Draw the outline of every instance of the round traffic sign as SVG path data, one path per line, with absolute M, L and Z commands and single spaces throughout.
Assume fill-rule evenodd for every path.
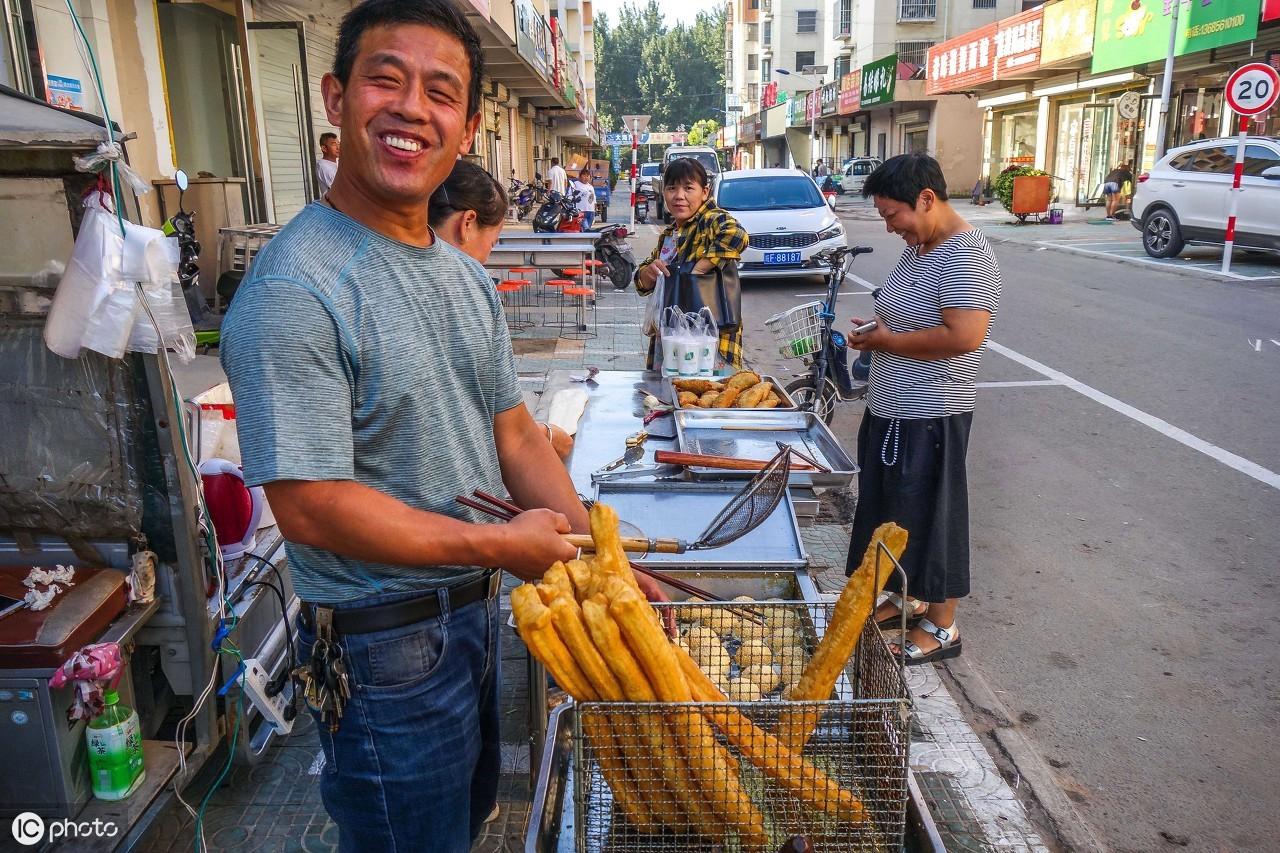
M 1230 107 L 1239 115 L 1250 116 L 1267 111 L 1276 101 L 1280 93 L 1280 72 L 1268 64 L 1260 63 L 1252 63 L 1242 66 L 1232 73 L 1227 82 L 1226 89 L 1226 99 Z

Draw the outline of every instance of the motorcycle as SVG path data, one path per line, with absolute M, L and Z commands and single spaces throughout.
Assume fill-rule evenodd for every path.
M 547 199 L 538 210 L 533 219 L 533 231 L 544 233 L 561 233 L 582 232 L 583 217 L 577 208 L 577 192 L 566 196 L 551 190 L 547 195 Z
M 866 379 L 869 371 L 870 353 L 861 353 L 851 366 L 848 359 L 848 341 L 842 332 L 833 329 L 836 301 L 853 259 L 858 255 L 873 252 L 869 247 L 849 246 L 824 251 L 815 257 L 831 266 L 826 299 L 816 311 L 816 317 L 810 316 L 817 325 L 816 335 L 796 338 L 794 321 L 789 315 L 801 310 L 804 306 L 771 317 L 766 323 L 780 343 L 785 357 L 801 356 L 808 370 L 784 387 L 802 410 L 813 412 L 830 425 L 838 402 L 850 402 L 864 397 L 867 390 Z
M 162 231 L 166 236 L 176 236 L 180 254 L 178 269 L 178 278 L 193 324 L 199 325 L 205 318 L 207 311 L 199 291 L 199 270 L 198 261 L 202 246 L 195 238 L 194 212 L 185 210 L 183 205 L 184 195 L 189 183 L 187 174 L 180 169 L 175 176 L 178 189 L 178 210 L 161 225 Z
M 608 278 L 616 290 L 625 290 L 633 280 L 637 265 L 631 246 L 626 240 L 629 235 L 626 225 L 606 225 L 589 230 L 602 234 L 595 242 L 597 257 L 606 265 L 599 271 Z
M 517 221 L 523 221 L 529 214 L 537 198 L 537 186 L 533 184 L 525 184 L 513 178 L 508 189 L 508 196 L 516 210 Z
M 650 211 L 650 199 L 651 193 L 644 190 L 638 190 L 636 196 L 634 214 L 637 222 L 643 224 L 647 223 Z

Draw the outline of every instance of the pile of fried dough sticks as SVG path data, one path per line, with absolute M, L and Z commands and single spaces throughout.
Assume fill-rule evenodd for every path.
M 657 714 L 583 715 L 583 733 L 625 820 L 640 832 L 688 833 L 706 838 L 736 839 L 743 850 L 762 850 L 770 842 L 763 815 L 744 788 L 737 758 L 721 744 L 716 732 L 765 776 L 818 815 L 851 825 L 867 821 L 867 812 L 859 797 L 801 756 L 821 714 L 821 706 L 790 706 L 780 714 L 775 732 L 766 732 L 733 706 L 683 703 L 726 703 L 730 701 L 681 644 L 668 638 L 656 609 L 643 597 L 619 540 L 617 515 L 609 506 L 597 503 L 590 512 L 595 558 L 554 564 L 537 584 L 527 583 L 511 591 L 511 601 L 518 632 L 530 651 L 568 693 L 581 702 L 677 703 Z M 787 698 L 799 702 L 830 699 L 840 672 L 845 668 L 892 565 L 887 559 L 877 570 L 873 549 L 881 539 L 898 558 L 906 547 L 907 531 L 890 523 L 877 530 L 865 559 L 837 601 L 824 636 Z

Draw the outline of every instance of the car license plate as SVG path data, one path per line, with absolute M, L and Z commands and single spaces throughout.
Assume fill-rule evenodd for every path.
M 801 252 L 764 252 L 764 263 L 769 265 L 792 264 L 799 264 L 802 259 Z

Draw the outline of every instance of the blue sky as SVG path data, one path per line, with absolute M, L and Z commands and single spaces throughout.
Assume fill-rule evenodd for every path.
M 708 10 L 718 6 L 724 5 L 724 0 L 657 0 L 659 6 L 668 22 L 673 24 L 678 21 L 688 23 L 692 23 L 699 11 Z M 627 2 L 638 3 L 638 0 L 594 0 L 593 9 L 596 13 L 603 11 L 607 13 L 611 21 L 617 21 L 617 11 Z

